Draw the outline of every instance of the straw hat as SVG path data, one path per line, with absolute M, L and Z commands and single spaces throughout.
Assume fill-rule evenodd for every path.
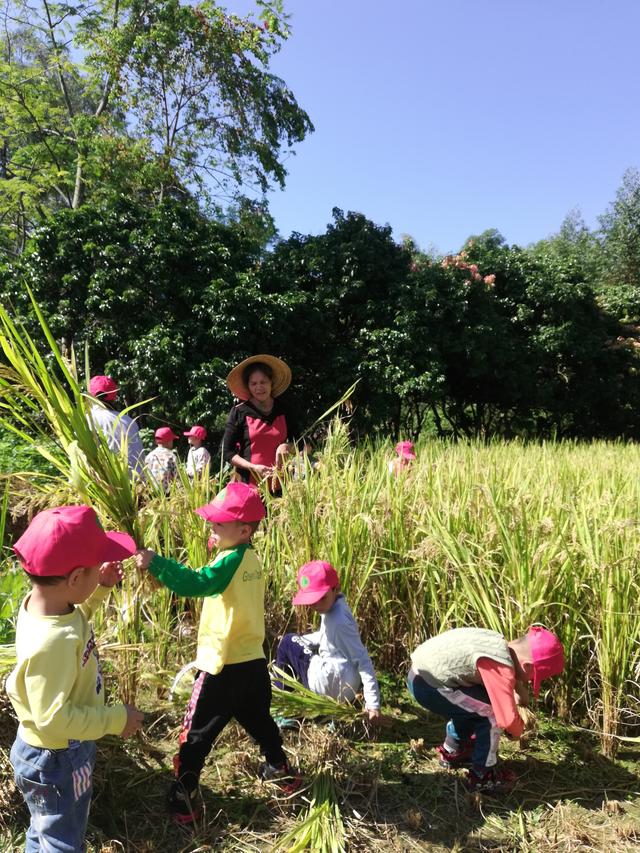
M 226 382 L 232 394 L 239 399 L 248 400 L 251 396 L 243 378 L 243 372 L 250 365 L 256 363 L 262 363 L 268 366 L 272 372 L 272 394 L 274 398 L 280 395 L 289 387 L 291 380 L 291 370 L 285 362 L 275 356 L 264 354 L 248 357 L 233 368 L 227 376 Z

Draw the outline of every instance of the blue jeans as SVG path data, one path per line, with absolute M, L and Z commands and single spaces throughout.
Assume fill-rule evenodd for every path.
M 431 687 L 420 675 L 410 672 L 407 684 L 410 693 L 421 706 L 448 720 L 446 731 L 446 744 L 459 749 L 471 743 L 471 736 L 475 735 L 472 757 L 472 764 L 475 771 L 481 775 L 489 768 L 496 764 L 501 730 L 497 724 L 486 689 L 481 685 L 451 689 Z
M 21 792 L 30 811 L 31 819 L 26 835 L 25 853 L 82 853 L 85 849 L 85 837 L 92 791 L 92 776 L 96 752 L 96 746 L 94 741 L 74 742 L 66 749 L 52 750 L 31 746 L 17 736 L 10 753 L 16 785 Z

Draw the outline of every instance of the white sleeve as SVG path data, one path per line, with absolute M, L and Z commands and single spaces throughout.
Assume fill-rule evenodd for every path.
M 362 642 L 356 622 L 349 610 L 341 622 L 334 640 L 346 657 L 358 670 L 362 683 L 366 710 L 379 710 L 381 704 L 379 687 L 373 665 L 367 651 Z

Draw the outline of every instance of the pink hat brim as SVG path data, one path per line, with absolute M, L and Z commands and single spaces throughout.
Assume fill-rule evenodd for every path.
M 235 521 L 239 521 L 239 519 L 223 509 L 212 507 L 208 505 L 195 509 L 195 512 L 207 521 L 219 523 L 225 523 Z
M 105 545 L 101 558 L 103 562 L 121 560 L 131 556 L 136 552 L 137 548 L 135 540 L 130 536 L 123 532 L 104 532 L 108 541 Z
M 304 591 L 305 590 L 299 590 L 293 598 L 292 601 L 293 605 L 310 605 L 318 602 L 333 587 L 329 586 L 321 590 L 316 589 Z

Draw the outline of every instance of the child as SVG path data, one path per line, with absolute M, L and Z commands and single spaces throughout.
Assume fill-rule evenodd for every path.
M 167 494 L 173 481 L 177 476 L 177 464 L 173 449 L 173 442 L 179 438 L 169 427 L 161 427 L 156 430 L 154 436 L 157 447 L 145 456 L 145 465 L 153 479 L 163 490 Z
M 128 466 L 132 476 L 142 474 L 144 450 L 136 422 L 129 415 L 120 413 L 119 408 L 116 404 L 119 389 L 111 377 L 104 375 L 97 375 L 90 379 L 88 390 L 91 395 L 101 402 L 91 405 L 88 417 L 93 426 L 105 435 L 109 448 L 115 453 L 119 453 L 122 447 L 126 442 Z
M 211 523 L 220 553 L 210 565 L 195 571 L 173 560 L 163 558 L 148 550 L 138 551 L 137 558 L 139 568 L 146 568 L 161 582 L 179 595 L 206 597 L 202 607 L 196 662 L 198 671 L 179 740 L 179 751 L 174 760 L 176 780 L 170 790 L 169 807 L 174 819 L 181 823 L 193 823 L 199 811 L 198 794 L 199 778 L 207 755 L 227 723 L 233 718 L 258 742 L 267 760 L 258 771 L 262 779 L 279 781 L 284 790 L 294 791 L 299 781 L 289 767 L 278 728 L 270 714 L 271 686 L 264 653 L 264 573 L 259 559 L 251 546 L 251 538 L 266 512 L 257 489 L 246 483 L 230 483 L 213 501 L 195 511 Z
M 105 706 L 101 671 L 94 636 L 89 619 L 114 584 L 123 577 L 120 560 L 133 554 L 137 546 L 126 533 L 104 532 L 94 510 L 87 506 L 64 506 L 40 512 L 13 547 L 33 587 L 20 606 L 16 631 L 17 664 L 7 680 L 7 691 L 20 723 L 10 756 L 15 772 L 15 781 L 29 808 L 31 819 L 26 835 L 26 853 L 48 850 L 84 851 L 84 840 L 89 810 L 97 739 L 109 733 L 129 737 L 141 727 L 144 715 L 131 705 Z
M 389 471 L 397 476 L 403 471 L 407 469 L 412 465 L 416 458 L 413 442 L 409 441 L 402 441 L 397 443 L 395 449 L 397 454 L 396 458 L 389 461 Z
M 305 635 L 285 634 L 279 643 L 276 659 L 276 666 L 292 675 L 313 692 L 343 701 L 352 701 L 362 685 L 368 718 L 376 725 L 380 720 L 380 691 L 372 662 L 361 640 L 357 624 L 347 603 L 339 588 L 339 580 L 335 569 L 327 562 L 318 560 L 303 564 L 297 575 L 298 591 L 293 599 L 293 605 L 306 605 L 321 615 L 320 630 Z
M 523 734 L 524 725 L 516 706 L 528 704 L 527 682 L 533 682 L 533 693 L 537 697 L 542 680 L 562 673 L 564 665 L 564 653 L 559 639 L 547 629 L 537 625 L 530 628 L 525 636 L 508 643 L 499 632 L 478 628 L 461 628 L 449 630 L 424 642 L 411 655 L 412 665 L 408 678 L 408 690 L 419 704 L 437 714 L 448 719 L 445 742 L 437 749 L 442 767 L 455 768 L 470 765 L 467 785 L 470 791 L 508 791 L 515 782 L 515 774 L 497 765 L 500 732 L 504 729 L 512 738 L 518 738 Z
M 183 433 L 187 437 L 190 447 L 187 460 L 186 469 L 188 475 L 191 481 L 197 476 L 208 476 L 208 472 L 211 458 L 208 450 L 203 446 L 203 442 L 206 440 L 207 432 L 205 428 L 199 425 L 194 425 L 190 430 Z

